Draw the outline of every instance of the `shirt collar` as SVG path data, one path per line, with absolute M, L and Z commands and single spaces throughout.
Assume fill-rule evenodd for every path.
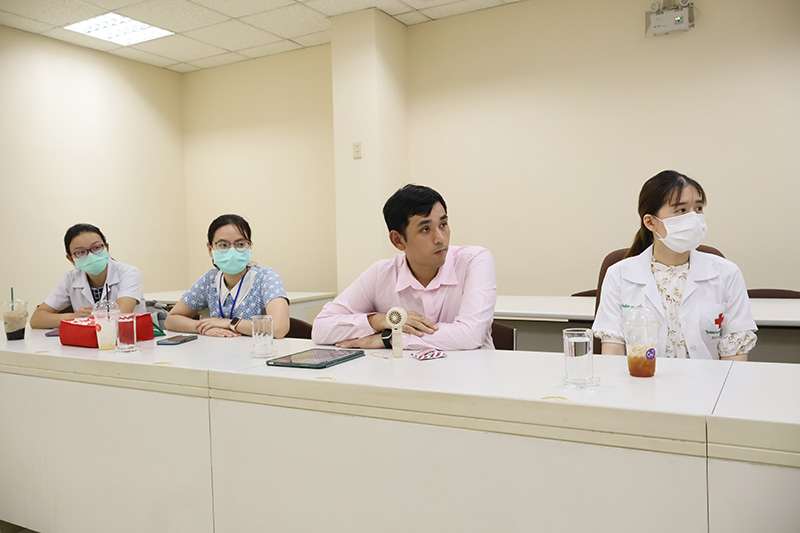
M 423 287 L 419 281 L 414 276 L 408 264 L 405 254 L 397 254 L 400 261 L 398 268 L 396 291 L 399 292 L 409 287 L 418 290 L 432 290 L 437 289 L 443 285 L 458 285 L 458 279 L 455 268 L 455 262 L 452 257 L 453 249 L 449 247 L 445 262 L 439 269 L 436 275 L 430 282 L 427 287 Z

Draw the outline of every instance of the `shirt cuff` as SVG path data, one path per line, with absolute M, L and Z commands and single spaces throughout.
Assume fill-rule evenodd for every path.
M 620 344 L 624 345 L 625 343 L 623 335 L 620 333 L 607 330 L 596 330 L 593 332 L 595 337 L 601 340 L 601 343 L 605 343 Z
M 752 331 L 737 331 L 729 334 L 722 338 L 717 346 L 717 350 L 720 357 L 727 357 L 749 353 L 755 347 L 757 340 L 756 334 Z

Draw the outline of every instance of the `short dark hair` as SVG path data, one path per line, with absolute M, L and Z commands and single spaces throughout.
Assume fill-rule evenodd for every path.
M 95 233 L 99 235 L 103 243 L 107 244 L 105 237 L 99 228 L 91 224 L 85 223 L 80 223 L 74 225 L 68 229 L 64 237 L 64 241 L 66 252 L 67 254 L 71 254 L 70 245 L 72 240 L 76 237 L 84 233 Z
M 430 187 L 412 184 L 408 184 L 395 192 L 386 202 L 383 208 L 383 215 L 389 231 L 394 230 L 404 236 L 411 217 L 417 215 L 427 216 L 432 210 L 436 203 L 440 203 L 447 214 L 447 207 L 445 201 L 439 193 Z
M 234 225 L 248 241 L 251 241 L 251 228 L 247 221 L 241 216 L 234 214 L 223 214 L 213 220 L 208 229 L 207 238 L 209 245 L 213 245 L 213 239 L 214 235 L 219 228 L 229 225 Z

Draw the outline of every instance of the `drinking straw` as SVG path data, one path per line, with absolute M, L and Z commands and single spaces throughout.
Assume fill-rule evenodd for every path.
M 11 288 L 11 309 L 13 312 L 14 308 L 14 290 L 12 286 Z
M 106 282 L 105 286 L 106 300 L 109 304 L 106 305 L 107 309 L 107 319 L 110 320 L 110 305 L 109 292 L 108 285 Z

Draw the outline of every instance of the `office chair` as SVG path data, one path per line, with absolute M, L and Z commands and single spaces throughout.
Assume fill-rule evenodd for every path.
M 290 338 L 311 339 L 312 325 L 309 323 L 300 319 L 290 317 L 290 328 L 285 337 Z
M 495 348 L 499 350 L 516 350 L 516 328 L 513 328 L 500 323 L 495 320 L 492 322 L 491 333 Z

